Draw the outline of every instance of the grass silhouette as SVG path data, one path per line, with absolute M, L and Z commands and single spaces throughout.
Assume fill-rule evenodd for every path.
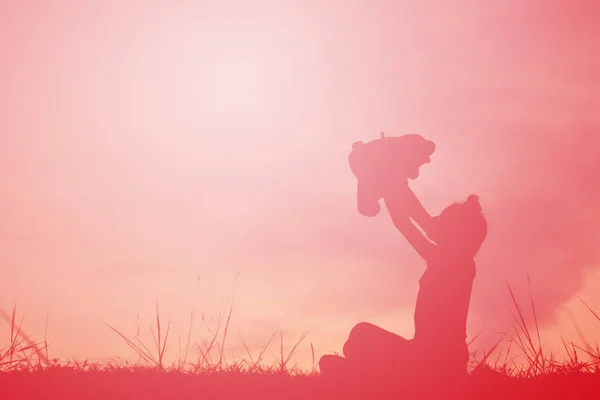
M 16 306 L 10 314 L 0 308 L 0 316 L 10 327 L 10 341 L 8 347 L 0 350 L 0 398 L 5 399 L 209 399 L 302 399 L 425 398 L 413 393 L 399 393 L 396 384 L 381 382 L 375 385 L 364 385 L 361 381 L 332 382 L 320 376 L 315 364 L 314 348 L 311 343 L 313 367 L 307 371 L 291 364 L 296 348 L 307 338 L 308 332 L 304 332 L 288 353 L 284 352 L 283 335 L 281 331 L 278 360 L 270 364 L 264 363 L 264 355 L 275 339 L 277 332 L 273 333 L 255 358 L 242 338 L 242 342 L 247 358 L 226 362 L 224 355 L 233 306 L 217 320 L 217 327 L 208 339 L 195 346 L 196 358 L 191 360 L 189 354 L 193 348 L 191 336 L 196 317 L 196 308 L 192 311 L 185 346 L 176 360 L 169 365 L 165 365 L 165 353 L 171 339 L 171 321 L 164 325 L 157 304 L 155 326 L 150 326 L 152 346 L 141 342 L 139 323 L 135 337 L 129 337 L 107 323 L 108 329 L 121 337 L 138 356 L 136 363 L 115 358 L 106 363 L 72 360 L 64 361 L 49 357 L 47 335 L 48 316 L 43 339 L 34 341 L 22 328 L 23 320 L 18 321 Z M 478 359 L 478 354 L 472 354 L 471 366 L 472 370 L 467 382 L 454 392 L 427 398 L 445 399 L 594 399 L 600 392 L 600 350 L 597 343 L 593 346 L 584 339 L 583 345 L 562 339 L 566 357 L 559 361 L 553 352 L 547 353 L 543 348 L 534 301 L 530 291 L 530 305 L 533 316 L 533 327 L 528 326 L 521 306 L 507 281 L 507 286 L 514 308 L 510 310 L 514 323 L 513 333 L 502 338 Z M 580 298 L 582 303 L 600 323 L 600 316 Z M 508 345 L 504 352 L 497 349 L 504 340 Z M 518 356 L 511 353 L 515 347 L 524 362 L 517 362 Z

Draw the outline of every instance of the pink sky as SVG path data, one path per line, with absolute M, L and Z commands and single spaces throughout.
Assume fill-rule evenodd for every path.
M 437 151 L 412 187 L 432 214 L 472 193 L 479 193 L 491 230 L 479 255 L 469 329 L 471 337 L 484 328 L 478 349 L 491 345 L 510 324 L 507 278 L 523 301 L 527 300 L 527 272 L 550 347 L 555 345 L 558 332 L 575 334 L 567 312 L 571 312 L 590 340 L 600 337 L 600 326 L 574 298 L 577 294 L 599 310 L 600 189 L 595 181 L 600 175 L 600 59 L 595 55 L 600 44 L 600 6 L 595 1 L 507 1 L 496 4 L 473 1 L 216 1 L 120 1 L 7 2 L 0 18 L 0 128 L 0 264 L 0 307 L 9 311 L 16 303 L 31 336 L 43 336 L 46 313 L 50 311 L 51 354 L 61 357 L 98 358 L 135 356 L 104 322 L 133 335 L 137 313 L 146 325 L 158 299 L 163 316 L 173 318 L 175 332 L 186 336 L 189 316 L 199 290 L 198 308 L 208 316 L 218 315 L 216 307 L 236 292 L 229 346 L 241 357 L 240 333 L 253 349 L 265 344 L 275 329 L 282 329 L 289 344 L 311 330 L 297 357 L 302 365 L 310 363 L 309 341 L 319 355 L 340 350 L 350 328 L 363 319 L 408 336 L 412 334 L 412 311 L 423 264 L 383 213 L 374 220 L 360 216 L 355 208 L 355 182 L 346 162 L 352 142 L 376 138 L 382 130 L 391 135 L 416 132 L 436 142 Z M 199 327 L 195 338 L 206 337 Z

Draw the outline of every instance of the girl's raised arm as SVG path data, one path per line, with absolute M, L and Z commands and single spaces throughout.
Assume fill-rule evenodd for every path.
M 425 232 L 429 237 L 432 229 L 432 223 L 433 219 L 429 213 L 427 212 L 414 193 L 409 187 L 406 194 L 407 198 L 406 200 L 408 211 L 408 216 L 414 220 Z
M 406 209 L 403 201 L 397 201 L 393 198 L 386 198 L 385 203 L 395 227 L 399 230 L 420 256 L 427 261 L 432 257 L 436 249 L 436 245 L 428 240 L 410 219 L 408 215 L 405 211 Z M 423 209 L 427 217 L 432 220 L 428 213 Z M 430 221 L 425 222 L 429 224 Z

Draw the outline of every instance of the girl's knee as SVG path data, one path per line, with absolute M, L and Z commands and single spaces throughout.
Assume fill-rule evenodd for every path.
M 382 331 L 382 329 L 370 323 L 362 322 L 353 327 L 350 332 L 348 339 L 344 345 L 343 352 L 346 357 L 354 358 L 364 353 L 369 353 L 369 346 L 373 347 L 373 341 L 376 340 L 377 332 Z
M 362 338 L 370 336 L 374 332 L 381 329 L 376 326 L 370 323 L 366 322 L 360 322 L 352 328 L 349 334 L 349 340 L 358 338 Z

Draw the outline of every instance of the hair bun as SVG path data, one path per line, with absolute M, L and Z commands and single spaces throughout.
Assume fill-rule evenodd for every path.
M 364 146 L 364 142 L 360 141 L 359 141 L 352 143 L 352 149 L 354 150 L 360 147 Z
M 479 197 L 476 195 L 471 195 L 469 196 L 468 197 L 466 203 L 470 206 L 477 210 L 477 211 L 481 211 L 481 206 L 479 202 Z

